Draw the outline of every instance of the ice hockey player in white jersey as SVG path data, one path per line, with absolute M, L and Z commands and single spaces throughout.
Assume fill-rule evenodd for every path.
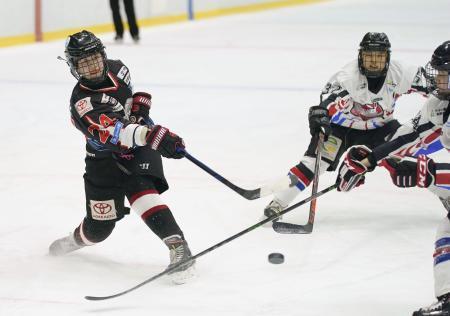
M 383 160 L 382 164 L 390 173 L 393 183 L 399 187 L 418 187 L 427 188 L 439 197 L 447 211 L 447 213 L 438 226 L 436 234 L 435 249 L 433 256 L 434 262 L 434 272 L 435 294 L 438 300 L 430 306 L 422 308 L 414 312 L 413 316 L 450 316 L 450 222 L 449 218 L 450 204 L 450 160 L 448 156 L 440 161 L 436 161 L 422 154 L 417 157 L 406 157 L 400 160 L 393 158 L 388 158 Z M 446 128 L 447 130 L 447 140 L 449 140 L 449 124 L 447 120 Z M 450 150 L 450 146 L 446 149 Z
M 374 169 L 377 164 L 383 166 L 388 170 L 395 185 L 401 187 L 420 187 L 427 188 L 439 197 L 447 211 L 450 212 L 450 160 L 448 155 L 436 162 L 424 154 L 441 149 L 450 151 L 450 122 L 449 118 L 450 110 L 449 104 L 450 98 L 450 41 L 447 41 L 437 47 L 425 69 L 425 75 L 428 88 L 432 93 L 420 112 L 411 121 L 399 128 L 392 140 L 371 150 L 364 146 L 354 146 L 348 152 L 339 170 L 337 182 L 339 191 L 348 191 L 364 182 L 364 174 Z M 434 261 L 435 294 L 439 301 L 428 307 L 422 308 L 412 314 L 415 316 L 450 316 L 450 216 L 448 212 L 437 229 L 435 246 Z M 417 157 L 399 158 L 406 155 Z
M 288 179 L 296 185 L 275 194 L 274 198 L 264 210 L 264 215 L 268 217 L 272 216 L 288 206 L 294 198 L 312 182 L 314 175 L 316 152 L 320 131 L 324 131 L 325 141 L 322 152 L 319 173 L 335 170 L 343 153 L 351 146 L 361 144 L 374 148 L 389 139 L 399 127 L 400 123 L 393 117 L 396 101 L 401 95 L 413 92 L 426 94 L 427 90 L 423 77 L 423 68 L 403 65 L 402 63 L 390 59 L 391 51 L 391 45 L 386 33 L 381 33 L 370 32 L 365 34 L 360 44 L 358 58 L 345 66 L 329 80 L 321 94 L 329 96 L 319 104 L 309 109 L 309 125 L 312 138 L 306 152 L 297 165 L 289 170 Z

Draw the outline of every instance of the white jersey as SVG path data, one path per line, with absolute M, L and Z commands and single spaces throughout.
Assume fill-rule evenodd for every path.
M 369 90 L 367 77 L 360 73 L 357 59 L 345 66 L 341 70 L 331 77 L 324 89 L 322 94 L 331 94 L 336 96 L 333 102 L 326 104 L 332 123 L 346 127 L 362 130 L 368 130 L 381 127 L 393 119 L 393 114 L 398 97 L 404 94 L 418 91 L 425 94 L 426 90 L 421 67 L 407 66 L 397 61 L 392 60 L 388 69 L 385 80 L 381 88 L 377 93 L 373 93 Z
M 435 245 L 435 251 L 433 255 L 434 265 L 435 295 L 438 297 L 450 292 L 450 228 L 449 215 L 448 213 L 437 229 Z M 450 159 L 446 158 L 444 163 L 436 163 L 436 175 L 435 184 L 429 187 L 430 190 L 439 197 L 447 211 L 450 212 Z M 438 104 L 447 103 L 447 110 L 444 112 L 447 116 L 447 120 L 443 123 L 440 137 L 440 141 L 444 148 L 450 151 L 450 121 L 448 117 L 448 111 L 449 101 L 442 101 Z M 420 112 L 431 114 L 431 118 L 438 119 L 434 122 L 439 124 L 439 110 L 434 112 L 430 102 L 427 107 Z M 441 108 L 439 105 L 437 109 Z
M 382 145 L 374 149 L 374 155 L 377 161 L 394 154 L 400 156 L 416 156 L 420 154 L 430 154 L 444 148 L 450 149 L 450 141 L 449 100 L 441 100 L 432 93 L 417 115 L 411 120 L 402 125 L 393 136 L 390 142 Z
M 431 94 L 429 98 L 425 103 L 419 113 L 411 120 L 400 127 L 393 136 L 390 141 L 373 149 L 373 156 L 377 162 L 391 155 L 403 157 L 406 156 L 416 156 L 420 154 L 428 155 L 439 150 L 444 149 L 450 151 L 450 120 L 449 115 L 450 111 L 449 104 L 449 100 L 442 100 Z M 430 190 L 442 198 L 450 198 L 450 158 L 445 161 L 440 161 L 437 167 L 435 185 L 430 186 Z

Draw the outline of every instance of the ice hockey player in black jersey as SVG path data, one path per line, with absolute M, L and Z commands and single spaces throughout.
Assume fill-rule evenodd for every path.
M 87 31 L 82 31 L 68 37 L 65 47 L 66 60 L 72 74 L 78 81 L 73 90 L 70 102 L 71 119 L 74 126 L 85 135 L 86 143 L 85 172 L 84 176 L 86 216 L 69 236 L 54 241 L 49 248 L 50 255 L 59 256 L 104 241 L 112 232 L 116 223 L 129 213 L 129 209 L 123 204 L 126 196 L 131 207 L 151 230 L 166 244 L 170 251 L 170 266 L 190 257 L 191 253 L 183 234 L 168 206 L 164 202 L 159 195 L 169 188 L 164 175 L 161 157 L 178 159 L 183 158 L 183 154 L 178 152 L 179 147 L 184 148 L 183 139 L 162 126 L 150 124 L 149 112 L 151 105 L 151 95 L 144 92 L 133 93 L 129 69 L 119 60 L 107 59 L 104 45 L 95 35 Z M 175 283 L 183 283 L 192 275 L 195 262 L 191 261 L 170 275 Z
M 412 316 L 450 316 L 450 212 L 450 168 L 450 161 L 447 154 L 443 160 L 435 161 L 425 155 L 441 149 L 450 151 L 450 41 L 446 41 L 436 48 L 429 63 L 425 67 L 425 75 L 428 88 L 432 93 L 418 114 L 411 120 L 400 127 L 391 140 L 372 149 L 361 146 L 354 146 L 348 152 L 340 168 L 337 182 L 339 191 L 349 191 L 364 182 L 364 175 L 379 165 L 384 167 L 388 170 L 394 184 L 399 187 L 417 187 L 426 188 L 439 197 L 447 212 L 437 229 L 434 255 L 433 253 L 435 294 L 438 301 L 430 306 L 422 308 L 414 312 Z

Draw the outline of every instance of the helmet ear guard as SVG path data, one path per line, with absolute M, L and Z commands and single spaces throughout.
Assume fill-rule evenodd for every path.
M 390 41 L 385 33 L 369 32 L 364 35 L 364 36 L 359 46 L 360 46 L 358 54 L 358 66 L 361 73 L 362 74 L 369 78 L 376 78 L 380 77 L 385 76 L 389 68 L 390 61 L 391 47 Z M 384 67 L 380 70 L 375 70 L 377 71 L 367 69 L 364 65 L 364 60 L 363 53 L 365 52 L 386 52 L 386 58 L 384 63 Z
M 76 79 L 85 84 L 90 85 L 103 81 L 106 77 L 107 71 L 105 47 L 99 38 L 89 31 L 84 30 L 69 36 L 66 41 L 65 48 L 66 63 L 69 65 L 71 73 Z M 101 76 L 94 79 L 90 79 L 83 77 L 78 68 L 78 62 L 82 59 L 95 55 L 95 54 L 100 53 L 103 63 L 103 70 Z

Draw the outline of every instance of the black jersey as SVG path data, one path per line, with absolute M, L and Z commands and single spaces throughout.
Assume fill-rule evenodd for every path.
M 80 83 L 75 86 L 73 90 L 70 102 L 71 119 L 76 128 L 82 132 L 86 137 L 88 143 L 92 148 L 92 150 L 104 151 L 123 152 L 130 148 L 129 144 L 121 144 L 117 136 L 121 130 L 130 124 L 128 118 L 131 106 L 132 96 L 132 90 L 128 68 L 120 61 L 107 60 L 108 71 L 106 80 L 101 84 L 96 87 L 87 87 Z
M 120 165 L 130 173 L 149 174 L 164 179 L 161 157 L 159 153 L 146 145 L 145 136 L 148 131 L 148 127 L 132 123 L 128 120 L 131 108 L 133 94 L 129 69 L 120 60 L 107 60 L 108 71 L 106 80 L 94 87 L 88 87 L 78 82 L 73 90 L 70 102 L 71 121 L 74 125 L 86 138 L 86 146 L 87 156 L 91 159 L 116 159 Z

